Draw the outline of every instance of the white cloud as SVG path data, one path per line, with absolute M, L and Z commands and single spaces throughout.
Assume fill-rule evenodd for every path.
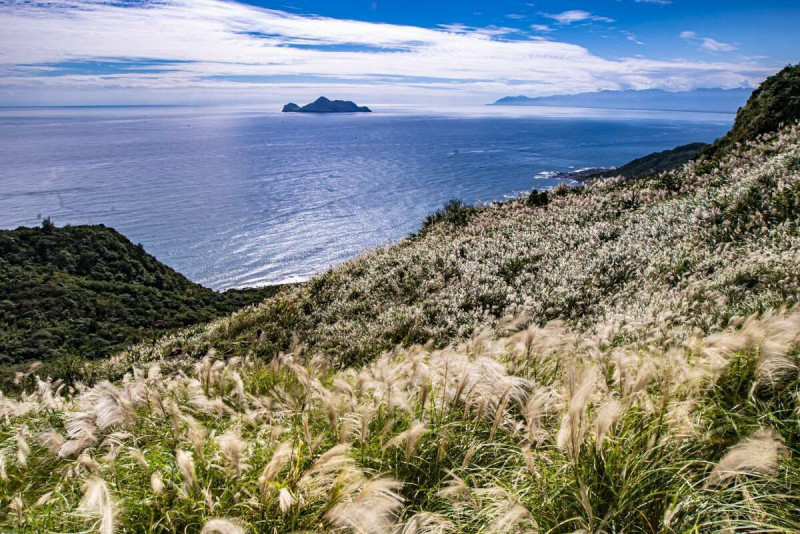
M 533 24 L 529 26 L 533 30 L 539 32 L 547 33 L 548 32 L 552 32 L 553 30 L 550 26 L 542 24 Z
M 450 24 L 440 24 L 438 27 L 449 32 L 455 33 L 484 35 L 490 37 L 497 37 L 511 34 L 520 33 L 520 30 L 516 28 L 506 27 L 501 27 L 493 25 L 482 27 L 478 27 L 470 26 L 459 23 L 452 23 Z
M 625 35 L 628 40 L 638 45 L 644 45 L 644 43 L 637 38 L 635 34 L 632 33 L 624 30 L 622 30 L 623 35 Z
M 718 41 L 709 37 L 700 37 L 695 31 L 683 31 L 680 35 L 681 38 L 690 42 L 696 43 L 700 45 L 701 49 L 712 52 L 730 52 L 738 49 L 735 45 Z
M 614 20 L 607 17 L 594 15 L 589 12 L 581 10 L 571 10 L 555 14 L 543 13 L 542 16 L 555 20 L 561 24 L 570 24 L 576 22 L 590 21 L 607 22 L 614 22 Z
M 646 3 L 662 5 L 668 5 L 672 3 L 671 0 L 635 0 L 636 3 Z
M 706 37 L 702 39 L 702 48 L 711 51 L 716 51 L 728 52 L 736 50 L 737 48 L 736 46 L 731 44 L 717 41 L 712 38 Z
M 38 3 L 15 0 L 0 5 L 0 103 L 14 103 L 36 99 L 119 99 L 155 101 L 202 100 L 278 101 L 327 94 L 334 96 L 366 95 L 366 101 L 427 102 L 437 99 L 458 104 L 485 102 L 504 95 L 524 93 L 535 95 L 626 88 L 656 88 L 689 89 L 694 87 L 754 85 L 776 69 L 748 61 L 702 62 L 652 60 L 640 57 L 609 59 L 595 55 L 583 47 L 558 41 L 529 39 L 517 29 L 496 27 L 479 28 L 455 24 L 436 29 L 297 15 L 221 0 L 161 0 L 130 7 L 107 0 L 54 0 Z M 124 62 L 110 72 L 64 69 L 65 62 Z M 132 60 L 143 62 L 146 68 L 125 67 Z

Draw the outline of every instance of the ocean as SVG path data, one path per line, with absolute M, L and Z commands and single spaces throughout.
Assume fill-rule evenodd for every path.
M 282 114 L 256 108 L 188 108 L 133 107 L 127 108 L 0 108 L 0 228 L 37 225 L 48 215 L 57 224 L 105 224 L 118 230 L 159 259 L 198 283 L 217 289 L 302 281 L 373 247 L 393 242 L 419 229 L 424 217 L 455 197 L 471 203 L 508 199 L 530 190 L 556 186 L 552 174 L 588 167 L 618 166 L 642 155 L 696 141 L 710 142 L 730 129 L 734 115 L 546 108 L 424 110 L 377 109 L 373 114 L 333 115 Z

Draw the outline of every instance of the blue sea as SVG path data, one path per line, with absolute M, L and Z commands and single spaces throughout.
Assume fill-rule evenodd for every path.
M 535 188 L 542 189 L 558 185 L 551 173 L 590 167 L 619 166 L 636 157 L 695 141 L 712 141 L 730 129 L 734 115 L 533 108 L 502 110 L 495 107 L 445 110 L 380 108 L 371 114 L 337 115 L 282 114 L 255 108 L 68 108 L 0 109 L 0 228 L 37 225 L 48 215 L 58 225 L 92 223 L 114 227 L 161 260 L 197 282 L 218 289 L 300 281 L 340 263 L 369 248 L 393 242 L 417 230 L 425 216 L 455 197 L 469 203 L 503 200 Z

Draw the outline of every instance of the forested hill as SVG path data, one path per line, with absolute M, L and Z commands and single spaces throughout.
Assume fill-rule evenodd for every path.
M 192 282 L 147 253 L 141 245 L 135 245 L 120 233 L 103 225 L 57 227 L 47 219 L 41 227 L 0 231 L 0 363 L 6 364 L 34 360 L 46 360 L 73 355 L 78 358 L 95 358 L 109 355 L 131 343 L 159 337 L 168 330 L 207 321 L 268 297 L 276 292 L 275 288 L 230 291 L 219 293 Z

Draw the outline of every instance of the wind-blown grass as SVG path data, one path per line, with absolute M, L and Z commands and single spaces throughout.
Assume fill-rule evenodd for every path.
M 504 338 L 481 334 L 466 343 L 437 351 L 418 346 L 391 351 L 365 367 L 334 371 L 320 358 L 304 363 L 288 353 L 268 363 L 251 357 L 225 359 L 213 354 L 166 376 L 157 363 L 127 375 L 121 382 L 53 393 L 56 385 L 41 381 L 36 393 L 1 400 L 0 412 L 7 422 L 0 433 L 5 468 L 0 497 L 10 510 L 0 524 L 19 531 L 184 532 L 298 531 L 411 532 L 684 532 L 723 530 L 742 532 L 796 532 L 800 527 L 800 427 L 798 421 L 800 310 L 791 309 L 748 319 L 741 327 L 683 341 L 657 338 L 616 346 L 606 337 L 585 338 L 560 323 L 528 327 Z M 778 380 L 758 365 L 767 353 L 796 365 Z

